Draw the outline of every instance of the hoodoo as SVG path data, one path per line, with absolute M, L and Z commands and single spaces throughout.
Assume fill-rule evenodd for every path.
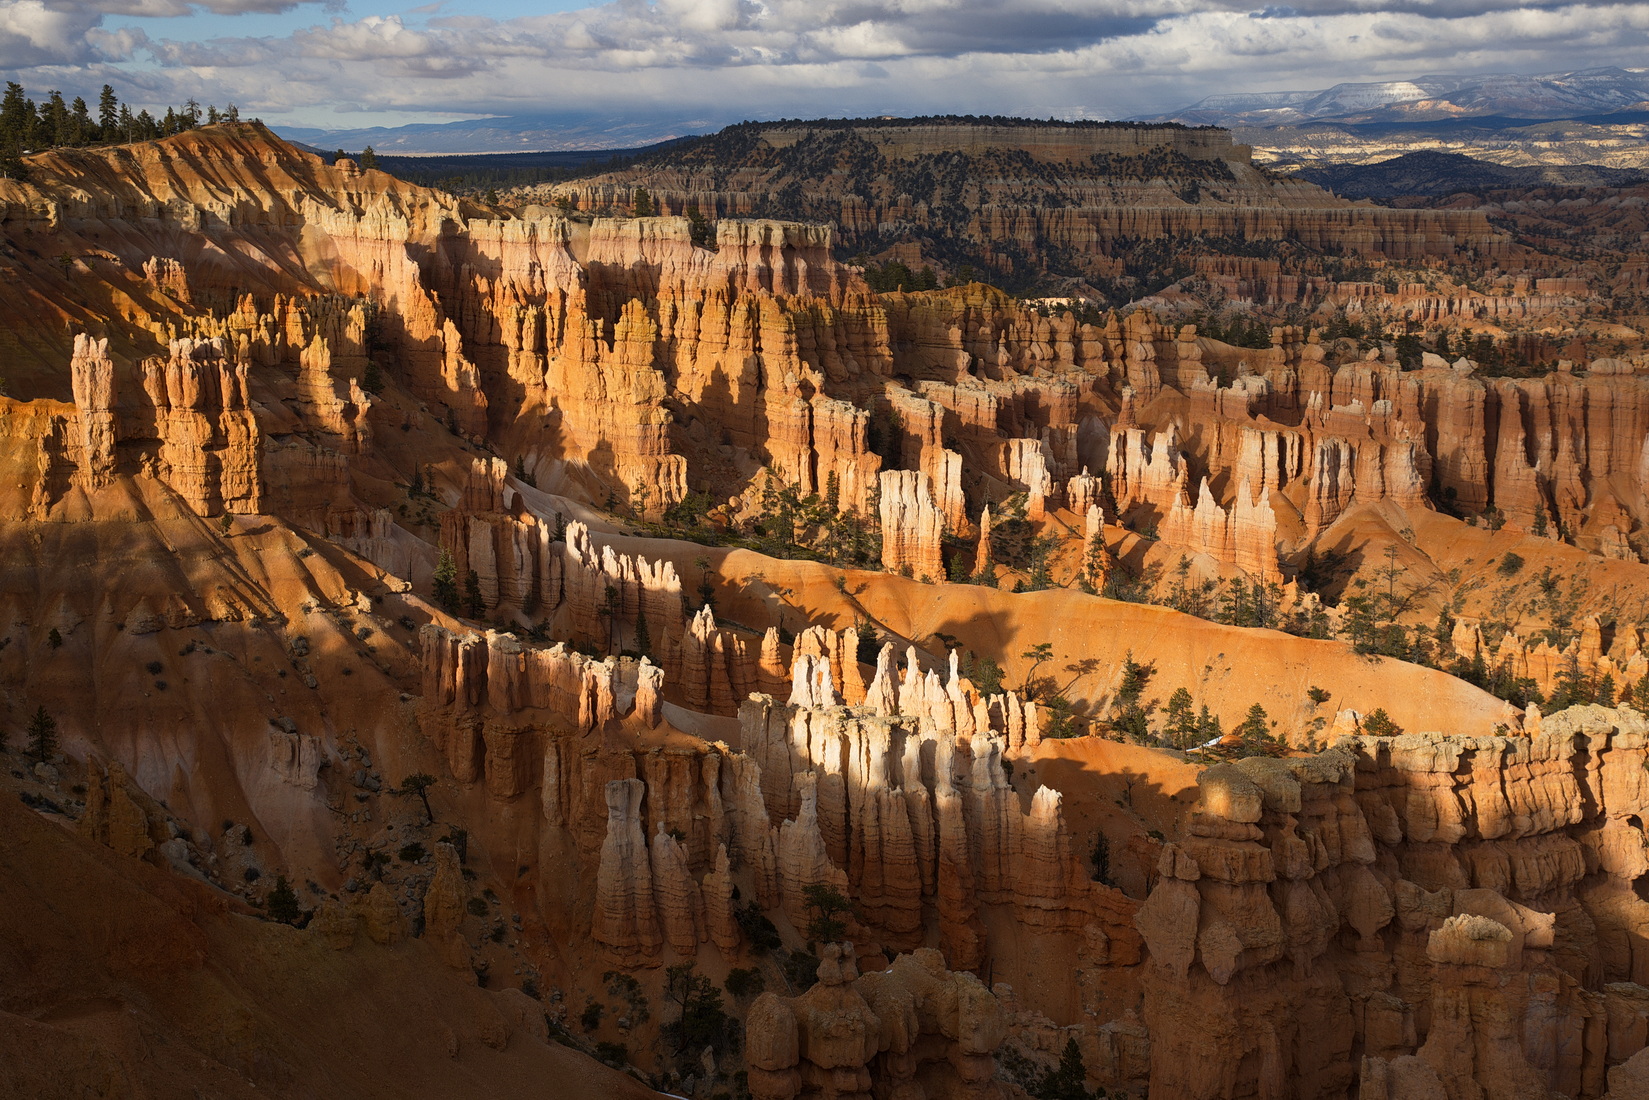
M 951 119 L 751 123 L 629 159 L 507 185 L 419 187 L 360 158 L 312 153 L 234 118 L 131 144 L 56 142 L 0 181 L 0 837 L 0 1091 L 10 1095 L 680 1096 L 769 1100 L 1126 1097 L 1166 1100 L 1627 1100 L 1641 1095 L 1649 1030 L 1649 369 L 1640 240 L 1571 249 L 1529 229 L 1536 198 L 1374 206 L 1254 167 L 1248 147 L 1213 127 Z

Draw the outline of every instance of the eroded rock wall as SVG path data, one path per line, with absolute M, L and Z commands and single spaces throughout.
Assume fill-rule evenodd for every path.
M 1151 1091 L 1186 1097 L 1340 1096 L 1360 1082 L 1363 1096 L 1599 1096 L 1608 1066 L 1628 1054 L 1605 1041 L 1615 1020 L 1644 1020 L 1642 935 L 1649 909 L 1635 890 L 1649 863 L 1641 817 L 1647 725 L 1635 712 L 1582 706 L 1549 719 L 1534 737 L 1448 737 L 1432 734 L 1347 739 L 1315 757 L 1245 760 L 1209 768 L 1199 780 L 1201 799 L 1184 832 L 1163 851 L 1158 882 L 1135 919 L 1147 946 L 1144 1019 L 1152 1035 Z

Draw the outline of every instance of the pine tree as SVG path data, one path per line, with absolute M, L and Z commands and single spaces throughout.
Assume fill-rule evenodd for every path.
M 1267 713 L 1262 705 L 1257 702 L 1250 707 L 1243 720 L 1233 731 L 1241 740 L 1245 749 L 1254 752 L 1269 752 L 1277 745 Z
M 1367 735 L 1392 737 L 1401 735 L 1405 730 L 1392 720 L 1383 708 L 1378 708 L 1363 719 L 1360 726 L 1361 732 Z
M 450 614 L 457 610 L 459 597 L 456 581 L 456 565 L 450 553 L 442 549 L 433 577 L 433 592 L 436 603 Z
M 303 914 L 296 894 L 284 875 L 280 875 L 266 899 L 266 913 L 270 919 L 281 923 L 296 924 L 302 919 Z
M 419 772 L 406 777 L 399 788 L 389 792 L 401 796 L 416 795 L 421 801 L 426 817 L 425 825 L 434 823 L 433 812 L 429 802 L 427 792 L 436 782 L 436 778 L 428 773 Z
M 635 625 L 634 643 L 636 652 L 640 655 L 646 657 L 651 657 L 651 643 L 650 631 L 644 607 L 638 607 Z
M 1091 860 L 1094 865 L 1090 880 L 1107 885 L 1111 885 L 1109 858 L 1109 841 L 1102 831 L 1096 837 L 1094 845 L 1091 851 Z
M 82 146 L 90 143 L 93 126 L 85 99 L 76 96 L 71 105 L 69 124 L 70 145 Z
M 1628 701 L 1633 708 L 1643 714 L 1649 715 L 1649 674 L 1634 683 L 1629 692 L 1622 695 L 1623 702 Z
M 1198 738 L 1200 743 L 1207 744 L 1211 742 L 1217 742 L 1224 737 L 1223 726 L 1218 715 L 1212 714 L 1206 704 L 1200 707 L 1197 721 L 1198 727 Z
M 42 704 L 31 718 L 27 733 L 28 737 L 27 755 L 39 763 L 46 763 L 56 754 L 58 745 L 56 721 Z
M 1197 717 L 1193 709 L 1193 699 L 1187 688 L 1179 687 L 1170 697 L 1166 705 L 1164 735 L 1170 745 L 1179 749 L 1187 749 L 1198 743 L 1200 729 Z
M 359 159 L 358 164 L 360 170 L 365 171 L 374 170 L 378 168 L 378 163 L 376 153 L 370 145 L 365 147 Z
M 1597 694 L 1597 687 L 1581 669 L 1577 650 L 1572 648 L 1565 659 L 1564 664 L 1558 674 L 1548 709 L 1553 712 L 1572 706 L 1593 701 Z
M 52 90 L 39 110 L 40 128 L 44 138 L 43 144 L 59 146 L 69 144 L 71 136 L 70 125 L 70 112 L 60 91 Z
M 3 100 L 0 100 L 0 177 L 23 178 L 24 168 L 21 158 L 24 151 L 32 146 L 32 133 L 34 126 L 33 106 L 26 98 L 22 86 L 14 82 L 8 82 Z
M 118 98 L 110 85 L 104 84 L 99 95 L 98 138 L 105 142 L 113 141 L 119 136 L 117 131 L 120 118 Z
M 1057 1068 L 1049 1072 L 1032 1092 L 1039 1100 L 1090 1100 L 1092 1095 L 1086 1087 L 1086 1072 L 1085 1065 L 1077 1040 L 1073 1037 L 1068 1039 Z
M 474 619 L 479 619 L 485 610 L 485 606 L 480 586 L 480 580 L 478 572 L 472 569 L 468 571 L 465 577 L 465 606 L 467 617 Z

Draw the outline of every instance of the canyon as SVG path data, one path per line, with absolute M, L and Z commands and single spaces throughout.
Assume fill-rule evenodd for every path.
M 1083 1093 L 1200 1099 L 1636 1098 L 1649 1078 L 1649 840 L 1649 373 L 1638 267 L 1541 248 L 1575 211 L 1377 208 L 1263 174 L 1224 130 L 977 122 L 969 126 L 756 124 L 658 163 L 486 203 L 296 149 L 255 123 L 217 123 L 147 143 L 34 154 L 26 181 L 0 180 L 0 723 L 0 879 L 5 885 L 0 1081 L 16 1095 L 376 1094 L 832 1097 L 1039 1097 L 1070 1066 Z M 1113 280 L 1152 240 L 1196 238 L 1201 254 L 1129 310 L 1017 296 L 961 276 L 961 264 Z M 946 287 L 873 290 L 873 265 L 938 262 Z M 899 181 L 939 165 L 963 188 L 943 209 Z M 1214 291 L 1264 320 L 1238 334 L 1205 305 Z M 1010 202 L 1001 165 L 1044 183 Z M 800 206 L 780 220 L 753 198 L 769 190 Z
M 638 157 L 630 167 L 566 183 L 519 190 L 518 201 L 564 201 L 581 210 L 628 209 L 635 188 L 643 187 L 661 212 L 683 215 L 691 208 L 707 218 L 757 215 L 833 223 L 844 248 L 876 256 L 886 250 L 914 268 L 929 263 L 955 272 L 965 265 L 1015 290 L 1053 272 L 1099 287 L 1152 285 L 1173 263 L 1159 251 L 1182 237 L 1240 240 L 1246 254 L 1337 251 L 1405 259 L 1498 254 L 1502 240 L 1479 216 L 1453 211 L 1400 211 L 1344 202 L 1314 186 L 1256 169 L 1249 146 L 1234 143 L 1228 130 L 1121 123 L 1038 124 L 1024 120 L 953 117 L 880 122 L 747 123 Z

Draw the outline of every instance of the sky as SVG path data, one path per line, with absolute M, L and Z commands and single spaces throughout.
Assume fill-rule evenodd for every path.
M 627 117 L 697 113 L 715 119 L 938 113 L 993 113 L 1066 118 L 1118 118 L 1172 110 L 1214 93 L 1322 88 L 1344 81 L 1403 79 L 1429 73 L 1558 71 L 1607 65 L 1642 65 L 1649 56 L 1649 3 L 1556 3 L 1519 7 L 1496 0 L 1307 0 L 1258 7 L 1229 0 L 630 0 L 592 5 L 575 0 L 449 0 L 417 6 L 365 0 L 0 0 L 0 75 L 37 95 L 54 88 L 92 100 L 104 82 L 137 106 L 231 102 L 269 123 L 339 129 L 519 114 L 594 113 Z

